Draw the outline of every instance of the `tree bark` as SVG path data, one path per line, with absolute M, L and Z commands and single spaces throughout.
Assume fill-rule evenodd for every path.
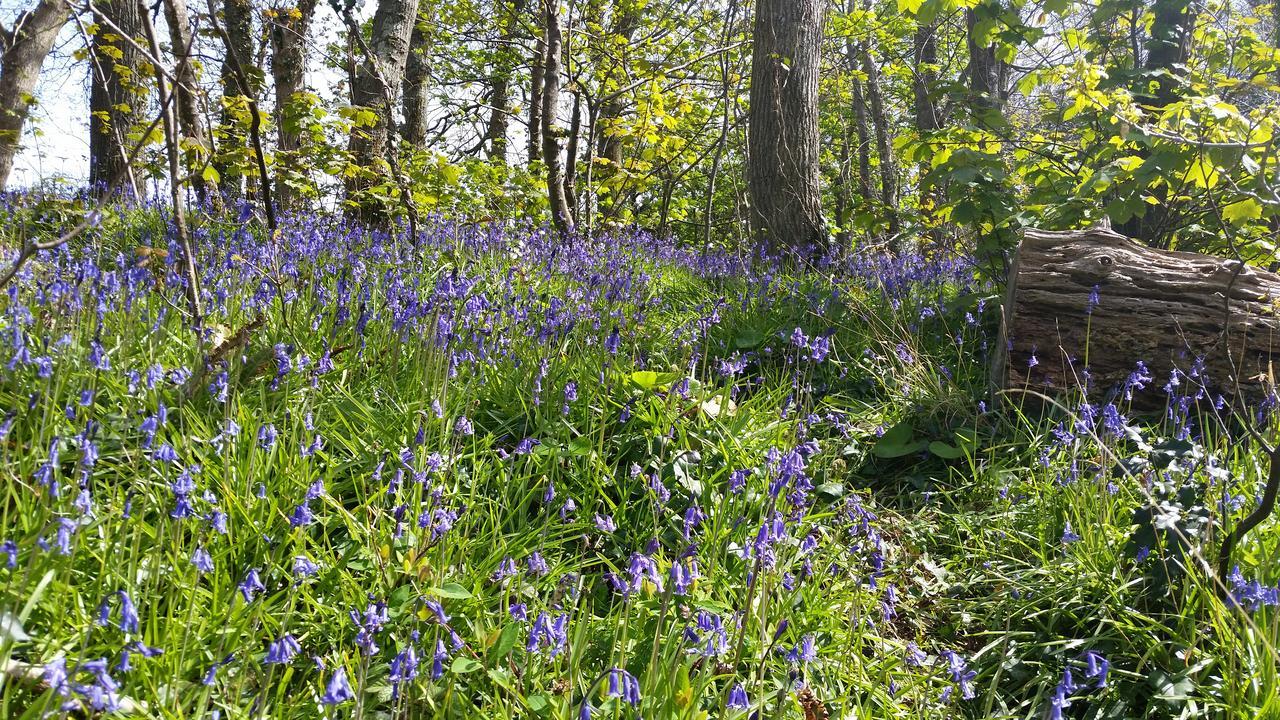
M 564 184 L 566 199 L 570 211 L 576 219 L 577 215 L 578 202 L 576 188 L 578 158 L 582 121 L 582 93 L 576 90 L 572 93 L 573 97 L 571 119 L 565 157 L 565 163 Z
M 868 129 L 868 119 L 867 106 L 862 82 L 855 80 L 853 84 L 852 95 L 857 149 L 856 153 L 858 165 L 858 187 L 860 196 L 866 201 L 873 200 L 870 159 L 870 137 Z
M 898 247 L 897 235 L 900 229 L 899 215 L 897 211 L 898 177 L 890 133 L 888 126 L 889 121 L 880 83 L 880 69 L 867 47 L 863 45 L 861 54 L 864 71 L 867 76 L 867 97 L 869 101 L 879 163 L 880 185 L 880 198 L 887 221 L 892 250 L 897 251 Z
M 541 31 L 534 37 L 534 46 L 530 69 L 530 85 L 528 119 L 527 161 L 531 166 L 541 157 L 542 109 L 542 97 L 544 82 L 546 55 L 545 40 Z M 543 24 L 542 16 L 544 0 L 533 0 L 533 10 L 537 27 L 541 28 Z
M 1190 53 L 1190 43 L 1195 17 L 1195 10 L 1189 0 L 1154 0 L 1152 5 L 1153 19 L 1139 84 L 1133 92 L 1140 102 L 1151 107 L 1157 116 L 1163 108 L 1179 100 L 1187 60 Z M 1136 215 L 1116 225 L 1116 229 L 1122 233 L 1159 247 L 1167 247 L 1172 233 L 1171 218 L 1176 217 L 1179 203 L 1167 199 L 1168 189 L 1164 184 L 1151 189 L 1151 193 L 1158 201 L 1153 205 L 1142 204 L 1142 215 Z M 1149 148 L 1143 147 L 1137 153 L 1144 158 L 1149 154 Z
M 563 140 L 561 132 L 555 120 L 560 97 L 562 37 L 557 0 L 541 0 L 544 5 L 545 61 L 542 96 L 542 146 L 543 160 L 546 167 L 548 196 L 553 223 L 562 237 L 572 234 L 575 228 L 575 221 L 568 200 L 565 183 L 565 174 L 562 156 Z
M 198 97 L 199 80 L 192 58 L 194 45 L 193 28 L 185 0 L 164 0 L 163 7 L 171 45 L 171 51 L 175 59 L 174 79 L 175 107 L 180 136 L 179 141 L 180 149 L 186 156 L 185 170 L 191 175 L 191 180 L 201 201 L 218 201 L 216 184 L 205 180 L 202 170 L 211 159 L 212 147 L 202 120 Z
M 525 9 L 525 0 L 498 0 L 501 16 L 499 20 L 501 27 L 500 38 L 501 42 L 495 54 L 492 73 L 490 99 L 490 115 L 484 138 L 490 159 L 501 164 L 507 164 L 509 124 L 511 105 L 511 88 L 516 64 L 518 60 L 514 45 Z
M 913 40 L 915 64 L 913 82 L 913 92 L 915 109 L 916 127 L 922 133 L 928 133 L 939 129 L 940 123 L 936 107 L 933 101 L 932 92 L 936 79 L 937 50 L 936 37 L 937 27 L 934 23 L 918 24 Z
M 1001 105 L 1000 65 L 996 57 L 995 44 L 978 37 L 981 22 L 991 14 L 1000 12 L 999 6 L 991 4 L 982 4 L 965 10 L 966 32 L 966 43 L 968 52 L 969 108 L 976 125 L 986 127 L 992 124 L 991 113 L 998 111 Z
M 23 13 L 11 29 L 0 37 L 0 145 L 0 191 L 5 188 L 12 170 L 24 127 L 30 111 L 31 99 L 43 65 L 61 29 L 68 20 L 71 8 L 67 0 L 40 0 L 34 10 Z
M 385 175 L 386 156 L 388 149 L 389 128 L 394 119 L 388 115 L 387 99 L 394 101 L 404 79 L 412 32 L 416 24 L 417 0 L 379 0 L 373 19 L 371 37 L 368 46 L 371 57 L 361 59 L 357 62 L 352 90 L 353 105 L 370 110 L 375 116 L 372 126 L 352 128 L 348 147 L 355 164 L 377 175 Z M 358 174 L 347 181 L 346 193 L 348 201 L 364 209 L 356 215 L 368 221 L 371 210 L 360 196 L 373 183 L 369 177 Z
M 140 45 L 121 39 L 117 32 L 127 33 L 135 42 L 142 34 L 142 7 L 138 0 L 104 0 L 94 3 L 95 21 L 99 25 L 90 42 L 90 56 L 89 181 L 92 192 L 104 193 L 117 177 L 130 177 L 132 190 L 140 197 L 147 188 L 128 163 L 129 135 L 150 91 L 144 83 Z
M 315 10 L 316 0 L 299 0 L 296 15 L 287 8 L 277 10 L 270 26 L 271 68 L 274 90 L 273 118 L 277 128 L 275 201 L 282 210 L 297 209 L 298 194 L 288 176 L 295 155 L 301 148 L 302 137 L 297 119 L 291 109 L 297 95 L 305 91 L 306 46 L 312 16 Z
M 825 0 L 759 0 L 754 26 L 748 138 L 748 183 L 754 211 L 756 237 L 770 248 L 806 252 L 826 247 L 828 239 L 821 206 L 819 157 L 818 88 Z
M 224 145 L 219 155 L 224 155 L 230 145 L 243 149 L 249 144 L 238 124 L 234 110 L 230 106 L 235 99 L 244 97 L 234 70 L 233 55 L 238 58 L 244 67 L 248 67 L 253 56 L 253 9 L 249 0 L 222 0 L 222 22 L 228 41 L 219 75 L 223 96 L 223 105 L 220 115 L 221 134 L 218 140 Z M 219 173 L 219 188 L 223 193 L 233 197 L 242 196 L 245 191 L 245 179 L 239 171 L 235 170 L 226 162 L 219 162 L 217 166 Z M 255 99 L 260 90 L 256 77 L 248 79 L 255 84 L 251 89 Z
M 612 130 L 620 121 L 626 110 L 625 98 L 617 97 L 608 100 L 601 105 L 598 124 L 601 129 L 597 153 L 599 158 L 607 162 L 605 173 L 612 173 L 623 166 L 624 141 Z M 612 34 L 623 41 L 618 44 L 623 55 L 617 62 L 625 67 L 626 61 L 625 54 L 629 48 L 639 23 L 639 10 L 634 5 L 628 4 L 618 10 Z
M 421 146 L 425 144 L 427 139 L 427 123 L 428 79 L 429 65 L 428 61 L 429 31 L 425 24 L 416 21 L 416 16 L 411 36 L 403 84 L 403 113 L 404 119 L 401 131 L 402 138 L 410 145 Z
M 1151 375 L 1147 392 L 1133 397 L 1138 407 L 1163 406 L 1162 388 L 1175 368 L 1184 375 L 1175 392 L 1196 394 L 1199 382 L 1231 401 L 1260 399 L 1270 392 L 1270 370 L 1280 359 L 1274 340 L 1280 333 L 1280 319 L 1275 308 L 1280 297 L 1280 275 L 1220 258 L 1193 253 L 1150 249 L 1108 230 L 1061 232 L 1027 230 L 1016 254 L 1005 301 L 1004 323 L 997 347 L 1008 351 L 997 355 L 991 378 L 997 387 L 1055 392 L 1082 386 L 1087 368 L 1090 395 L 1100 398 L 1124 385 L 1141 360 Z

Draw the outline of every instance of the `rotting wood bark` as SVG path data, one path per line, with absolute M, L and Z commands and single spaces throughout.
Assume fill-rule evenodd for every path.
M 1269 396 L 1273 387 L 1273 355 L 1280 356 L 1280 275 L 1231 260 L 1194 253 L 1151 249 L 1107 229 L 1068 232 L 1026 230 L 1011 269 L 998 348 L 992 370 L 993 386 L 1015 391 L 1027 389 L 1048 394 L 1085 386 L 1086 370 L 1091 396 L 1101 396 L 1123 386 L 1141 360 L 1152 377 L 1146 392 L 1133 397 L 1138 406 L 1164 403 L 1161 391 L 1175 369 L 1184 374 L 1178 392 L 1187 392 L 1188 384 L 1202 382 L 1184 376 L 1198 365 L 1205 385 L 1237 408 Z

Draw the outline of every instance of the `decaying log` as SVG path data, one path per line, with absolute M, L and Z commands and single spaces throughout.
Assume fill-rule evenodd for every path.
M 1122 388 L 1141 360 L 1153 378 L 1136 405 L 1164 404 L 1163 389 L 1175 368 L 1185 374 L 1196 368 L 1201 381 L 1184 377 L 1175 392 L 1181 393 L 1201 382 L 1236 406 L 1254 403 L 1268 396 L 1273 389 L 1272 353 L 1280 355 L 1280 275 L 1227 259 L 1193 253 L 1150 249 L 1106 229 L 1066 232 L 1026 230 L 1011 267 L 998 352 L 992 367 L 992 385 L 1013 391 L 1025 389 L 1051 394 L 1088 385 L 1092 398 Z

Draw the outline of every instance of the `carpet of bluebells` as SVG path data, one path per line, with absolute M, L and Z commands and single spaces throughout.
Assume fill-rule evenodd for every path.
M 361 229 L 321 215 L 288 219 L 272 237 L 246 216 L 194 226 L 205 319 L 193 330 L 172 230 L 162 210 L 140 207 L 109 214 L 88 238 L 35 257 L 0 297 L 0 662 L 0 717 L 123 715 L 172 718 L 433 717 L 567 718 L 1250 717 L 1277 711 L 1277 534 L 1269 524 L 1248 538 L 1224 595 L 1197 569 L 1221 523 L 1250 510 L 1265 470 L 1257 454 L 1198 415 L 1206 394 L 1192 374 L 1167 379 L 1136 372 L 1108 401 L 1055 408 L 993 407 L 984 382 L 999 291 L 978 281 L 971 263 L 952 255 L 826 258 L 802 268 L 721 252 L 694 252 L 636 231 L 562 243 L 537 227 L 434 221 L 416 238 Z M 1178 385 L 1166 415 L 1138 416 L 1130 400 L 1168 381 Z M 31 209 L 5 208 L 11 223 Z

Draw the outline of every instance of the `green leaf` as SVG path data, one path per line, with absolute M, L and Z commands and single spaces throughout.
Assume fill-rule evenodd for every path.
M 520 629 L 519 625 L 513 622 L 504 627 L 502 631 L 487 654 L 487 660 L 491 665 L 505 658 L 512 650 L 517 642 Z
M 960 458 L 964 456 L 964 450 L 938 440 L 930 442 L 927 449 L 933 454 L 943 459 L 952 460 Z
M 432 588 L 427 593 L 441 597 L 453 599 L 467 599 L 472 597 L 472 593 L 459 584 L 450 582 L 439 588 Z
M 632 373 L 630 378 L 633 383 L 646 390 L 651 390 L 657 385 L 658 379 L 658 373 L 651 371 L 637 371 Z
M 451 665 L 451 671 L 455 674 L 466 674 L 482 668 L 482 664 L 473 658 L 465 656 L 460 656 L 455 658 Z
M 899 423 L 882 435 L 878 440 L 872 450 L 872 454 L 877 457 L 887 459 L 897 458 L 916 453 L 928 447 L 928 442 L 923 440 L 914 440 L 914 428 L 906 421 Z
M 1257 200 L 1250 198 L 1226 206 L 1223 210 L 1223 218 L 1233 224 L 1244 224 L 1252 220 L 1261 219 L 1263 207 Z
M 897 5 L 899 13 L 906 13 L 913 14 L 917 13 L 920 8 L 924 3 L 924 0 L 897 0 Z
M 526 703 L 530 710 L 533 714 L 544 715 L 550 706 L 550 701 L 546 695 L 539 694 L 533 695 L 527 698 Z
M 207 165 L 202 172 L 202 177 L 205 182 L 209 184 L 214 184 L 218 183 L 220 179 L 220 175 L 217 169 L 216 169 L 211 165 Z

